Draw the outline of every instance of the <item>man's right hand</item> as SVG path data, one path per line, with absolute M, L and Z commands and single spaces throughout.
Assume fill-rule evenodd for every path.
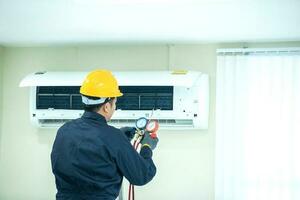
M 122 127 L 120 128 L 121 132 L 123 132 L 125 135 L 129 140 L 129 141 L 133 139 L 134 135 L 135 135 L 136 129 L 135 127 Z
M 159 140 L 157 137 L 153 138 L 151 137 L 149 132 L 145 131 L 145 133 L 143 139 L 141 141 L 142 147 L 143 147 L 147 146 L 153 150 L 155 149 Z

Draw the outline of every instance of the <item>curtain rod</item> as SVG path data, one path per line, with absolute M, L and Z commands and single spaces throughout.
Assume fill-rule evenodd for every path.
M 300 47 L 291 47 L 289 48 L 241 48 L 223 49 L 218 49 L 216 50 L 217 54 L 254 54 L 267 54 L 271 53 L 275 54 L 280 53 L 300 53 Z

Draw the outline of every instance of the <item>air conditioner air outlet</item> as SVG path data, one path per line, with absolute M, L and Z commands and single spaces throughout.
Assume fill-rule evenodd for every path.
M 188 127 L 192 128 L 193 126 L 193 120 L 189 119 L 158 119 L 159 124 L 161 128 L 175 126 L 173 127 L 180 126 Z M 71 121 L 73 119 L 39 119 L 38 121 L 42 128 L 43 127 L 45 128 L 50 127 L 57 127 L 62 125 L 67 122 Z M 113 119 L 109 121 L 108 124 L 113 125 L 117 126 L 115 127 L 130 126 L 135 126 L 135 124 L 136 120 L 132 119 Z

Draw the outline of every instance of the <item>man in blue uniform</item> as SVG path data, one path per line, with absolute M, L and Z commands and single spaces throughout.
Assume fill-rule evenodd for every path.
M 141 142 L 142 145 L 140 153 L 137 153 L 130 143 L 136 129 L 127 127 L 119 129 L 112 127 L 107 124 L 115 110 L 117 97 L 122 96 L 116 80 L 110 71 L 104 70 L 97 70 L 88 74 L 80 89 L 85 111 L 82 117 L 78 119 L 70 121 L 59 128 L 54 143 L 51 155 L 52 169 L 55 176 L 57 191 L 56 200 L 75 200 L 79 199 L 90 200 L 115 200 L 119 194 L 124 175 L 132 185 L 143 185 L 152 180 L 156 173 L 156 168 L 152 160 L 152 150 L 157 146 L 158 138 L 153 139 L 147 133 Z

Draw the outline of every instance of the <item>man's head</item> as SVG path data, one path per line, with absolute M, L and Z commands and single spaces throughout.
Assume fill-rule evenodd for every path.
M 115 110 L 117 97 L 124 95 L 120 91 L 117 81 L 110 71 L 106 70 L 96 70 L 88 74 L 83 83 L 80 89 L 80 93 L 82 94 L 82 103 L 83 101 L 85 111 L 96 112 L 104 116 L 107 121 L 111 118 Z

